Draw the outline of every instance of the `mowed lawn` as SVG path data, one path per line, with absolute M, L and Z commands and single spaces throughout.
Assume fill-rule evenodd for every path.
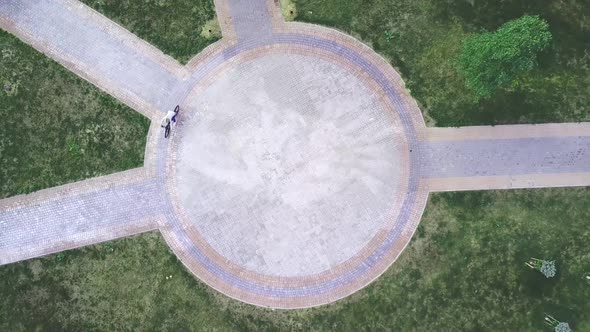
M 590 1 L 578 0 L 560 1 L 556 0 L 538 1 L 504 0 L 328 0 L 288 0 L 296 6 L 297 20 L 333 27 L 349 33 L 370 45 L 379 53 L 388 59 L 400 72 L 412 94 L 417 99 L 430 125 L 447 126 L 590 121 Z M 553 38 L 551 46 L 540 55 L 538 68 L 519 80 L 515 88 L 499 91 L 488 100 L 477 102 L 456 70 L 456 64 L 462 40 L 471 33 L 496 30 L 501 24 L 526 14 L 537 15 L 548 21 Z
M 590 331 L 590 285 L 581 279 L 590 269 L 590 229 L 587 224 L 590 219 L 590 188 L 453 193 L 439 193 L 431 196 L 425 215 L 412 241 L 394 265 L 374 283 L 350 297 L 330 305 L 307 310 L 287 311 L 261 309 L 229 299 L 193 278 L 169 250 L 157 232 L 0 267 L 0 331 L 122 331 L 388 331 L 551 331 L 543 325 L 544 312 L 568 322 L 577 331 Z M 557 276 L 551 280 L 523 265 L 531 257 L 554 259 L 557 265 Z
M 2 124 L 0 131 L 0 199 L 62 184 L 142 166 L 149 120 L 61 66 L 8 33 L 0 29 L 0 117 Z
M 215 11 L 212 0 L 165 0 L 149 1 L 127 0 L 80 0 L 84 3 L 153 45 L 182 63 L 186 63 L 207 46 L 220 38 L 220 32 L 215 17 Z

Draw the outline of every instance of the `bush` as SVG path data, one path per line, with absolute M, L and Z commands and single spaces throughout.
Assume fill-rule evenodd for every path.
M 546 278 L 550 278 L 554 277 L 556 273 L 556 269 L 555 262 L 553 261 L 543 261 L 542 265 L 540 269 L 540 270 Z
M 478 98 L 489 98 L 496 89 L 514 84 L 519 76 L 534 68 L 537 63 L 536 58 L 538 53 L 545 49 L 550 44 L 552 37 L 547 22 L 537 16 L 524 16 L 518 19 L 505 23 L 495 32 L 486 32 L 468 37 L 464 42 L 462 52 L 459 59 L 459 71 L 466 79 L 467 86 L 472 90 Z
M 572 331 L 570 327 L 569 328 L 569 324 L 564 322 L 560 322 L 555 328 L 555 332 L 570 332 Z

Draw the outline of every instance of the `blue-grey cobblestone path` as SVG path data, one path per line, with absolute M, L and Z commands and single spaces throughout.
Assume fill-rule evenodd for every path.
M 117 237 L 118 232 L 124 231 L 129 233 L 133 233 L 132 229 L 143 230 L 147 228 L 155 228 L 155 225 L 146 225 L 147 220 L 151 217 L 158 215 L 163 208 L 160 188 L 155 180 L 92 192 L 41 203 L 6 211 L 0 211 L 0 265 L 45 254 L 67 248 L 69 243 L 80 245 L 85 242 L 92 243 L 109 240 Z
M 238 38 L 243 40 L 250 39 L 259 39 L 269 37 L 272 33 L 270 14 L 268 11 L 266 0 L 230 0 L 228 2 L 230 6 L 230 12 L 232 17 L 232 21 Z
M 92 20 L 81 15 L 61 1 L 43 0 L 1 0 L 0 5 L 0 17 L 10 21 L 13 29 L 17 29 L 33 37 L 37 42 L 48 45 L 56 51 L 75 61 L 77 66 L 84 66 L 99 74 L 117 89 L 129 92 L 157 108 L 161 109 L 169 107 L 167 103 L 171 94 L 178 85 L 178 79 L 159 64 L 136 49 L 130 47 L 116 36 L 105 31 Z
M 461 177 L 511 175 L 568 173 L 590 172 L 590 137 L 586 136 L 580 137 L 567 137 L 525 138 L 518 139 L 476 140 L 429 142 L 421 144 L 422 169 L 421 173 L 423 177 L 430 178 Z

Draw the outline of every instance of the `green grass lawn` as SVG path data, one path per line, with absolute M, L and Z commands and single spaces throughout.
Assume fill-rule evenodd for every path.
M 87 178 L 142 166 L 149 120 L 82 79 L 6 32 L 0 30 L 0 116 L 2 123 L 0 134 L 0 198 L 29 192 Z
M 558 1 L 484 0 L 308 0 L 288 0 L 296 6 L 297 20 L 325 25 L 345 31 L 364 41 L 389 60 L 398 69 L 432 125 L 443 126 L 590 121 L 590 28 L 590 2 L 580 0 Z M 497 29 L 501 24 L 525 14 L 539 15 L 548 21 L 553 35 L 553 42 L 549 49 L 541 55 L 539 67 L 521 80 L 518 86 L 510 91 L 500 91 L 488 100 L 477 102 L 456 70 L 456 60 L 462 41 L 468 34 L 478 32 L 484 29 L 491 31 Z
M 291 330 L 344 331 L 377 331 L 384 330 L 419 331 L 551 331 L 543 326 L 543 314 L 548 313 L 567 322 L 577 331 L 590 331 L 590 285 L 581 280 L 584 273 L 590 271 L 590 230 L 588 222 L 590 218 L 590 188 L 449 193 L 439 193 L 431 196 L 425 215 L 413 240 L 394 265 L 374 283 L 350 297 L 334 304 L 313 309 L 293 311 L 271 311 L 240 303 L 220 295 L 192 277 L 176 259 L 157 232 L 6 266 L 0 268 L 0 331 L 58 330 L 79 331 L 113 331 L 130 330 L 153 331 L 225 331 L 234 330 L 267 331 Z M 556 259 L 558 272 L 555 278 L 547 279 L 538 272 L 528 269 L 524 264 L 529 257 Z
M 174 58 L 184 64 L 211 43 L 219 39 L 220 35 L 219 28 L 216 22 L 213 0 L 165 0 L 151 1 L 129 0 L 80 0 L 84 3 L 106 16 Z

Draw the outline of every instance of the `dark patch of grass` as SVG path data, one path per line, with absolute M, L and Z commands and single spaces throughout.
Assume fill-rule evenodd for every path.
M 84 3 L 121 25 L 141 38 L 147 41 L 175 59 L 184 64 L 207 46 L 218 39 L 216 36 L 208 39 L 200 35 L 206 23 L 215 18 L 215 12 L 212 0 L 167 0 L 149 1 L 129 0 L 125 1 L 115 0 L 80 0 Z
M 543 316 L 547 312 L 569 323 L 577 331 L 590 330 L 590 285 L 582 280 L 583 273 L 590 271 L 590 254 L 587 249 L 590 238 L 589 221 L 590 188 L 449 193 L 432 194 L 417 234 L 395 264 L 374 283 L 350 297 L 330 305 L 312 309 L 292 311 L 274 311 L 243 304 L 220 295 L 192 277 L 175 258 L 157 232 L 68 252 L 60 260 L 56 255 L 0 267 L 0 330 L 14 331 L 39 329 L 92 330 L 207 330 L 277 331 L 281 330 L 348 331 L 398 330 L 403 331 L 544 331 Z M 547 279 L 538 272 L 528 269 L 524 264 L 529 257 L 555 259 L 559 273 L 552 279 Z
M 417 100 L 426 116 L 439 126 L 459 126 L 468 125 L 590 121 L 590 27 L 590 1 L 581 1 L 459 0 L 352 0 L 348 1 L 330 0 L 294 0 L 297 7 L 297 20 L 334 27 L 354 35 L 369 44 L 378 52 L 387 58 L 400 71 L 413 95 Z M 510 90 L 499 90 L 489 100 L 476 101 L 472 92 L 466 89 L 464 79 L 456 72 L 456 61 L 462 40 L 469 34 L 478 32 L 484 29 L 495 30 L 503 23 L 526 14 L 540 16 L 548 21 L 554 38 L 550 49 L 542 54 L 539 67 L 521 79 L 517 87 Z
M 2 123 L 0 134 L 0 198 L 25 193 L 74 181 L 142 166 L 149 120 L 70 72 L 6 32 L 0 30 L 0 116 Z

